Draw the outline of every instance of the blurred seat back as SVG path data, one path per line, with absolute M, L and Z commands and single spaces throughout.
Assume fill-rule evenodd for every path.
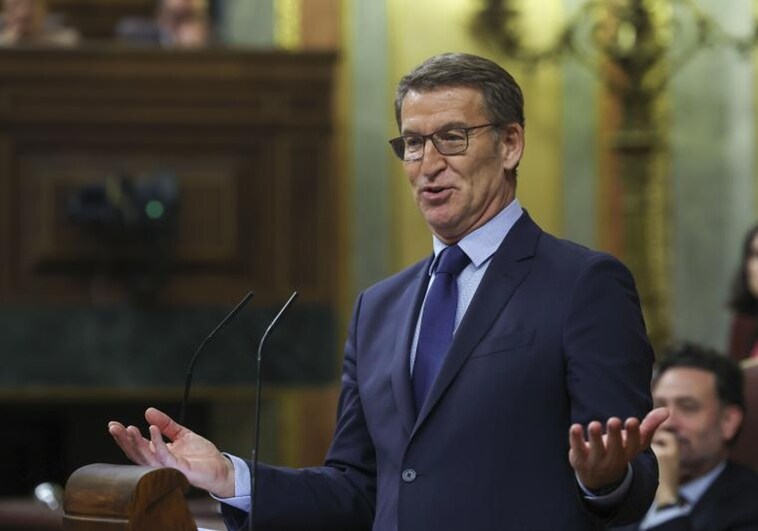
M 743 423 L 742 430 L 731 452 L 731 458 L 736 461 L 749 466 L 758 472 L 758 359 L 752 358 L 741 363 L 745 378 L 746 415 Z

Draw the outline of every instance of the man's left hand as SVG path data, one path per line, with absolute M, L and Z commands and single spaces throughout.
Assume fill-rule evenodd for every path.
M 665 421 L 669 414 L 665 407 L 653 409 L 641 422 L 636 418 L 629 418 L 623 423 L 619 418 L 613 417 L 608 420 L 605 435 L 600 421 L 593 421 L 587 426 L 588 439 L 585 439 L 583 426 L 575 423 L 570 427 L 569 434 L 570 449 L 569 460 L 580 482 L 589 490 L 597 491 L 620 483 L 623 479 L 630 461 L 639 453 L 649 447 L 656 429 Z

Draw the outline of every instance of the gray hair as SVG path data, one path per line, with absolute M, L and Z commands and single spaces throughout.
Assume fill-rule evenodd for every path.
M 397 88 L 395 102 L 395 116 L 399 128 L 401 128 L 401 111 L 403 100 L 410 90 L 422 92 L 445 87 L 468 87 L 480 90 L 484 100 L 486 115 L 491 122 L 503 125 L 514 123 L 524 126 L 524 103 L 522 91 L 512 75 L 493 61 L 475 55 L 463 53 L 446 53 L 431 57 L 416 67 L 401 79 Z

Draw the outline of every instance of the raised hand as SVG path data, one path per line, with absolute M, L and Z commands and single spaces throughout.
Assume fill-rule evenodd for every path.
M 593 421 L 587 426 L 588 439 L 585 439 L 583 427 L 579 424 L 573 424 L 569 431 L 569 460 L 582 484 L 590 490 L 599 490 L 617 484 L 623 479 L 630 461 L 639 453 L 649 447 L 656 429 L 668 418 L 668 410 L 664 408 L 657 408 L 648 413 L 641 423 L 637 418 L 629 418 L 623 423 L 619 418 L 613 417 L 608 420 L 604 435 L 600 421 Z
M 149 426 L 149 439 L 144 438 L 138 428 L 134 426 L 124 427 L 121 423 L 114 421 L 109 422 L 108 430 L 128 458 L 139 465 L 174 468 L 182 472 L 192 485 L 210 492 L 219 497 L 230 497 L 234 495 L 234 470 L 230 461 L 220 453 L 214 444 L 171 419 L 168 415 L 154 408 L 148 408 L 144 414 Z M 168 444 L 163 440 L 163 436 L 169 439 Z
M 656 495 L 656 506 L 663 506 L 676 503 L 678 499 L 679 477 L 679 447 L 675 433 L 661 429 L 654 435 L 651 446 L 657 458 L 659 470 L 659 485 Z

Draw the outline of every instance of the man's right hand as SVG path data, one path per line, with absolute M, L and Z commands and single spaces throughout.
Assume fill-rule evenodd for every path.
M 138 465 L 173 468 L 182 472 L 193 486 L 206 490 L 220 498 L 232 497 L 235 493 L 234 469 L 230 460 L 223 456 L 213 443 L 177 423 L 166 414 L 154 408 L 148 408 L 144 414 L 149 426 L 149 439 L 144 438 L 138 428 L 134 426 L 125 427 L 119 422 L 109 421 L 108 430 L 127 457 Z M 169 439 L 169 443 L 164 442 L 163 436 Z
M 659 472 L 659 486 L 656 495 L 656 506 L 663 506 L 677 503 L 678 498 L 679 478 L 679 448 L 675 433 L 661 429 L 655 433 L 651 446 L 656 456 L 658 462 Z

